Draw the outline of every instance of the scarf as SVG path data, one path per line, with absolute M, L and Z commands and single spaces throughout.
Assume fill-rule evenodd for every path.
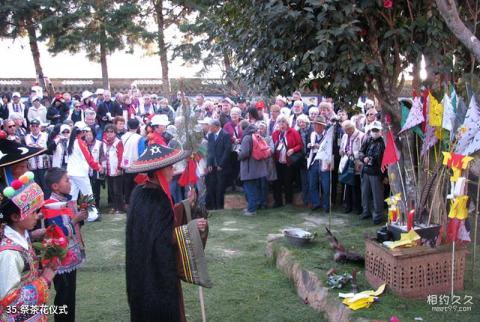
M 169 183 L 166 179 L 164 175 L 162 174 L 161 169 L 155 171 L 155 176 L 158 182 L 159 187 L 160 186 L 167 196 L 173 209 L 174 205 L 172 197 L 170 192 Z M 147 175 L 143 173 L 141 173 L 136 176 L 134 180 L 137 184 L 141 185 L 145 184 L 148 180 L 150 182 Z M 155 185 L 156 183 L 151 182 Z
M 116 137 L 117 138 L 116 136 L 110 139 L 105 135 L 103 139 L 103 142 L 108 146 L 112 146 L 115 141 Z

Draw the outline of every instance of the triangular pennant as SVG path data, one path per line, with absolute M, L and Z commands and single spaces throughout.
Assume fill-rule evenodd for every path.
M 438 139 L 435 135 L 435 128 L 428 125 L 426 126 L 426 131 L 424 141 L 422 147 L 421 154 L 422 156 L 426 154 L 430 148 L 434 146 L 438 141 Z
M 463 125 L 459 127 L 457 135 L 458 135 L 459 139 L 457 143 L 455 151 L 460 154 L 467 154 L 466 151 L 469 150 L 471 151 L 476 149 L 476 146 L 470 147 L 470 145 L 475 143 L 473 142 L 477 134 L 480 130 L 480 110 L 477 104 L 476 100 L 475 95 L 472 95 L 467 113 Z
M 382 172 L 384 172 L 388 166 L 395 163 L 399 161 L 398 153 L 396 147 L 392 131 L 390 129 L 387 133 L 386 147 L 383 155 L 381 167 Z
M 443 109 L 443 107 L 434 96 L 430 93 L 429 96 L 429 105 L 428 124 L 433 127 L 442 127 Z
M 454 113 L 453 107 L 451 102 L 451 98 L 445 93 L 445 94 L 441 102 L 443 106 L 443 107 L 442 128 L 448 130 L 448 131 L 452 131 L 453 127 L 453 121 L 455 116 Z
M 408 111 L 408 115 L 405 120 L 406 121 L 402 124 L 402 128 L 400 132 L 400 133 L 413 127 L 420 124 L 425 121 L 422 110 L 423 107 L 419 97 L 416 97 L 409 112 Z M 409 110 L 404 106 L 402 104 L 402 120 L 403 118 L 405 112 L 407 112 L 403 109 Z

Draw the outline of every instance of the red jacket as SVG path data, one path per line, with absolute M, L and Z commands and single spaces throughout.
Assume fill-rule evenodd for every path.
M 303 148 L 303 143 L 300 135 L 296 129 L 292 128 L 288 128 L 285 134 L 286 139 L 287 143 L 287 151 L 291 149 L 293 149 L 295 153 L 301 151 Z M 273 132 L 272 137 L 275 147 L 276 147 L 279 141 L 281 132 L 280 130 L 277 130 Z M 275 157 L 278 161 L 278 153 L 275 153 Z

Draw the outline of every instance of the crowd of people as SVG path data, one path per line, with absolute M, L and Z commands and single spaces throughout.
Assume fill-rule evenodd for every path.
M 297 90 L 290 98 L 277 96 L 269 106 L 264 100 L 248 100 L 241 96 L 212 100 L 198 94 L 188 112 L 203 133 L 201 158 L 197 160 L 198 189 L 201 202 L 209 209 L 220 209 L 224 207 L 225 193 L 229 191 L 244 192 L 248 205 L 243 214 L 250 216 L 267 207 L 280 207 L 294 202 L 294 192 L 301 192 L 301 202 L 313 211 L 329 211 L 335 204 L 343 206 L 346 213 L 355 212 L 379 224 L 383 219 L 384 190 L 389 188 L 380 166 L 385 145 L 382 138 L 382 128 L 374 102 L 369 99 L 360 99 L 355 114 L 335 107 L 332 99 L 324 98 L 317 106 L 307 104 Z M 48 148 L 48 153 L 28 160 L 28 168 L 33 171 L 39 185 L 48 193 L 49 189 L 44 180 L 45 171 L 52 166 L 66 169 L 72 183 L 72 196 L 93 194 L 98 208 L 103 185 L 108 187 L 108 201 L 112 206 L 111 212 L 122 213 L 128 205 L 131 192 L 135 185 L 135 177 L 125 171 L 143 152 L 148 145 L 155 143 L 181 149 L 187 138 L 179 130 L 185 120 L 180 93 L 172 105 L 167 99 L 153 94 L 142 95 L 138 89 L 112 96 L 110 91 L 98 89 L 95 94 L 86 90 L 79 96 L 72 97 L 69 93 L 57 94 L 50 103 L 33 91 L 27 100 L 22 100 L 20 93 L 4 94 L 0 106 L 0 115 L 3 119 L 2 126 L 9 139 L 34 147 Z M 175 173 L 170 187 L 175 203 L 185 198 L 185 189 L 177 182 L 187 166 L 184 161 L 175 165 Z M 270 156 L 260 159 L 253 157 L 259 136 L 270 147 Z M 327 159 L 319 156 L 326 140 L 331 146 L 331 157 Z M 273 204 L 268 200 L 269 191 L 273 192 Z M 326 134 L 334 131 L 331 140 Z
M 269 106 L 264 100 L 248 101 L 241 96 L 211 100 L 200 94 L 196 96 L 194 104 L 189 104 L 183 93 L 178 93 L 174 103 L 154 95 L 143 95 L 136 89 L 127 94 L 117 93 L 113 99 L 109 90 L 86 91 L 74 97 L 68 93 L 57 94 L 51 102 L 34 90 L 26 100 L 18 93 L 3 95 L 1 104 L 0 161 L 4 176 L 3 197 L 0 208 L 0 307 L 11 308 L 0 313 L 18 320 L 27 317 L 43 321 L 49 312 L 41 311 L 30 312 L 16 311 L 19 306 L 46 306 L 49 284 L 55 287 L 55 307 L 69 309 L 69 314 L 55 314 L 55 321 L 75 321 L 76 272 L 85 260 L 85 248 L 80 228 L 84 221 L 98 221 L 98 212 L 87 211 L 85 196 L 92 196 L 98 209 L 105 189 L 112 213 L 120 214 L 127 210 L 127 292 L 133 320 L 143 320 L 147 316 L 184 316 L 183 301 L 175 263 L 181 268 L 186 266 L 175 259 L 176 253 L 171 243 L 172 235 L 182 251 L 188 251 L 180 246 L 191 236 L 188 211 L 193 204 L 200 213 L 224 208 L 226 191 L 233 191 L 244 194 L 247 204 L 243 214 L 251 217 L 262 209 L 282 207 L 294 203 L 296 191 L 300 193 L 302 206 L 309 207 L 313 213 L 330 212 L 334 204 L 343 205 L 345 213 L 355 212 L 364 219 L 372 218 L 374 225 L 384 222 L 384 199 L 388 189 L 388 180 L 381 167 L 385 144 L 382 137 L 382 127 L 373 100 L 359 100 L 358 111 L 350 115 L 346 110 L 335 108 L 333 100 L 325 98 L 317 105 L 308 105 L 297 90 L 290 99 L 278 95 Z M 41 270 L 37 266 L 31 240 L 40 240 L 46 233 L 45 227 L 58 227 L 68 241 L 69 257 L 53 265 L 42 262 Z M 167 265 L 157 265 L 149 260 L 151 254 L 137 255 L 146 249 L 155 249 L 159 258 L 169 258 Z M 208 222 L 203 216 L 192 221 L 201 233 L 203 246 L 206 240 Z M 151 284 L 158 274 L 171 277 L 168 283 Z M 148 305 L 149 292 L 157 294 L 155 305 Z M 38 225 L 38 212 L 42 213 L 44 227 Z M 158 249 L 154 247 L 159 239 L 167 241 Z M 164 292 L 174 295 L 165 302 Z M 164 228 L 150 230 L 151 225 Z

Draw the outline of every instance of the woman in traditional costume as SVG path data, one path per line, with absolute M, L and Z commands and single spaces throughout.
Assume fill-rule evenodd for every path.
M 22 180 L 23 185 L 11 184 L 15 187 L 7 187 L 4 191 L 5 196 L 0 206 L 0 224 L 5 225 L 0 237 L 0 320 L 9 322 L 30 321 L 47 321 L 48 310 L 45 304 L 48 303 L 49 287 L 55 275 L 55 270 L 48 266 L 40 271 L 37 259 L 30 240 L 29 231 L 34 228 L 37 222 L 37 212 L 43 204 L 43 192 L 36 183 L 26 183 L 27 180 Z M 29 182 L 33 181 L 33 176 L 29 178 Z
M 144 183 L 136 187 L 132 193 L 131 202 L 128 213 L 126 232 L 126 266 L 127 292 L 131 315 L 131 321 L 185 321 L 183 299 L 179 276 L 183 276 L 179 266 L 192 265 L 191 276 L 182 279 L 189 282 L 201 285 L 201 281 L 197 283 L 195 279 L 201 280 L 206 271 L 202 272 L 201 266 L 186 259 L 190 243 L 185 243 L 184 237 L 189 237 L 183 234 L 193 227 L 192 233 L 205 232 L 207 227 L 207 220 L 203 218 L 190 221 L 190 225 L 184 225 L 188 222 L 186 211 L 190 206 L 188 202 L 174 205 L 172 199 L 169 188 L 169 183 L 173 176 L 173 164 L 186 158 L 191 152 L 170 148 L 157 144 L 152 144 L 146 151 L 127 171 L 131 173 L 148 173 L 144 177 Z M 206 281 L 203 286 L 209 286 L 208 275 Z M 199 246 L 203 255 L 203 245 Z M 207 241 L 205 236 L 200 243 Z M 190 201 L 194 200 L 191 193 Z

